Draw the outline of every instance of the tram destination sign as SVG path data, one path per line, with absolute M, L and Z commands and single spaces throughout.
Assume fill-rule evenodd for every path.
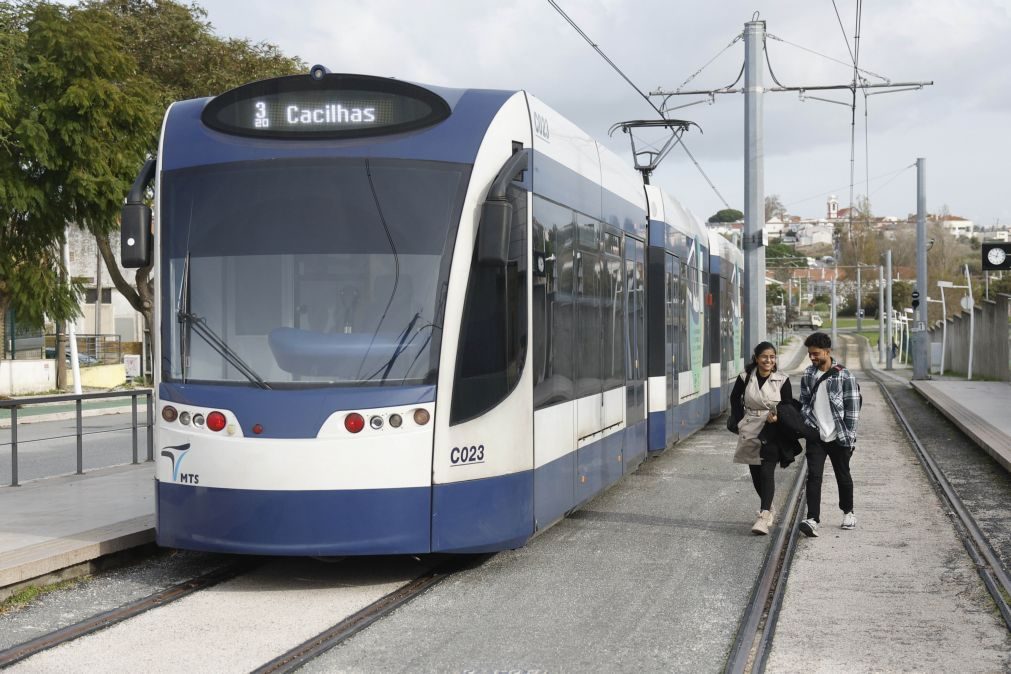
M 227 92 L 209 101 L 202 114 L 202 122 L 209 127 L 227 134 L 284 139 L 327 139 L 354 138 L 407 132 L 436 124 L 450 116 L 450 107 L 440 96 L 419 86 L 397 80 L 359 75 L 329 74 L 312 76 L 306 75 L 284 77 L 250 83 Z

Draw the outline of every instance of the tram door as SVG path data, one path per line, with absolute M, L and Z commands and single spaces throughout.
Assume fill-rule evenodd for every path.
M 679 304 L 682 293 L 677 272 L 678 264 L 673 255 L 668 252 L 665 256 L 665 295 L 664 299 L 665 311 L 665 375 L 667 384 L 665 388 L 667 397 L 666 404 L 666 442 L 668 447 L 678 440 L 679 436 L 676 416 L 678 396 L 679 344 L 680 327 L 682 312 Z

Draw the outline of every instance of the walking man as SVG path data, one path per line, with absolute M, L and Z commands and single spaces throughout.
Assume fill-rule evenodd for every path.
M 807 516 L 800 524 L 800 529 L 807 537 L 815 537 L 820 523 L 820 510 L 822 479 L 826 455 L 831 461 L 839 490 L 839 506 L 844 514 L 841 527 L 846 530 L 855 528 L 856 520 L 853 510 L 853 484 L 849 468 L 850 458 L 855 448 L 861 397 L 858 383 L 849 370 L 835 361 L 831 354 L 831 339 L 826 333 L 814 332 L 805 341 L 811 365 L 805 370 L 801 382 L 800 402 L 805 423 L 816 430 L 808 440 L 806 457 L 808 469 L 806 486 Z

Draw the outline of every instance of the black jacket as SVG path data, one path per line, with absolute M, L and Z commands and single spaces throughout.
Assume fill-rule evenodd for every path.
M 760 455 L 763 460 L 777 459 L 781 466 L 785 468 L 803 451 L 799 439 L 810 437 L 810 432 L 818 433 L 815 429 L 805 425 L 798 400 L 791 398 L 780 403 L 777 408 L 778 419 L 776 423 L 767 423 L 760 434 L 759 439 L 762 444 Z

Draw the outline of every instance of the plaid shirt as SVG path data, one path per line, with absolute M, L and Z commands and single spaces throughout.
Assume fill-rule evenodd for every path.
M 858 383 L 849 370 L 833 359 L 829 377 L 820 385 L 819 391 L 828 391 L 830 405 L 837 435 L 837 441 L 848 448 L 856 445 L 857 428 L 861 399 Z M 823 374 L 812 364 L 805 371 L 801 380 L 800 404 L 805 422 L 815 428 L 819 428 L 815 416 L 812 392 L 818 380 Z

